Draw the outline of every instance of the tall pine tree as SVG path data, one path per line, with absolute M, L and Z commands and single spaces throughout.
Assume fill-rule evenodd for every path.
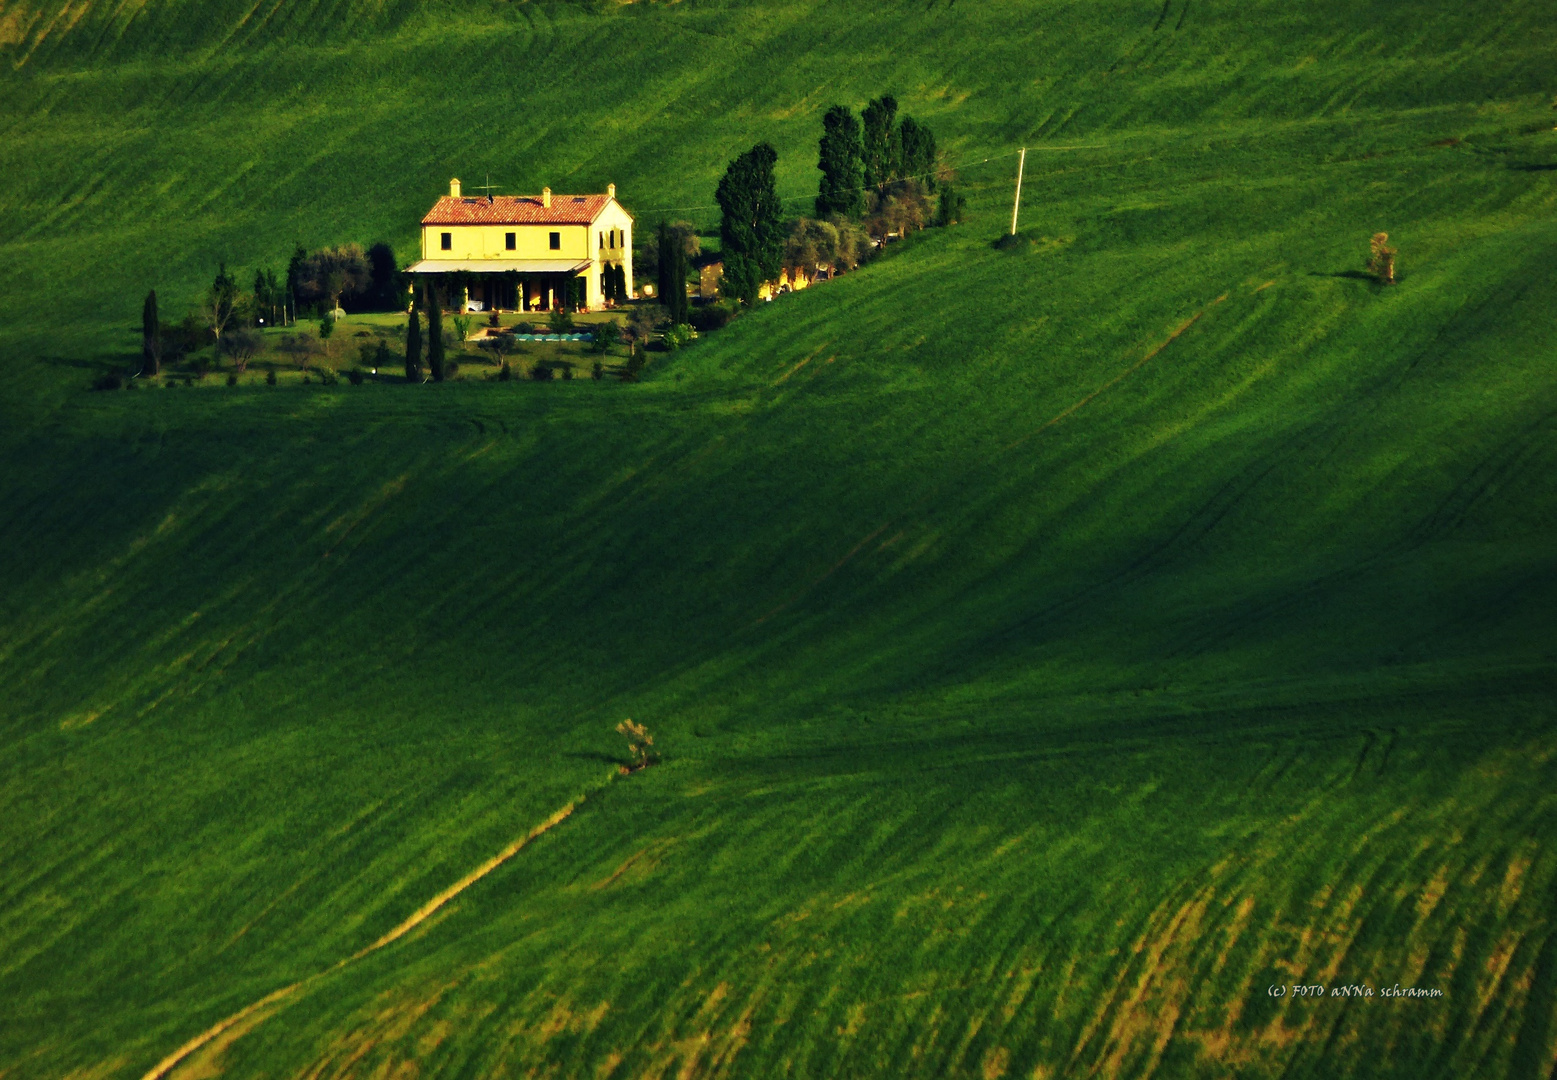
M 862 114 L 863 124 L 863 168 L 865 185 L 880 191 L 891 181 L 900 175 L 901 136 L 896 126 L 897 102 L 890 94 L 869 102 Z
M 147 293 L 143 306 L 142 327 L 142 375 L 155 376 L 159 373 L 161 352 L 160 325 L 156 292 L 152 290 Z
M 408 382 L 417 383 L 421 381 L 422 337 L 419 305 L 413 292 L 413 303 L 408 322 L 406 343 L 405 372 Z
M 726 288 L 747 305 L 754 303 L 762 284 L 776 280 L 781 269 L 784 241 L 782 206 L 777 195 L 774 170 L 778 154 L 769 143 L 760 143 L 731 162 L 718 186 L 715 197 L 722 210 L 721 238 Z
M 428 366 L 433 382 L 444 382 L 444 363 L 445 355 L 442 326 L 442 301 L 438 287 L 430 282 L 427 288 L 426 305 L 428 317 Z
M 662 219 L 658 224 L 656 232 L 656 287 L 660 302 L 666 309 L 671 318 L 672 324 L 676 321 L 673 309 L 676 290 L 675 286 L 673 250 L 678 246 L 679 240 L 666 221 Z M 684 294 L 685 290 L 684 285 L 680 291 Z
M 672 286 L 668 307 L 671 323 L 675 325 L 686 324 L 689 320 L 686 282 L 688 271 L 688 257 L 685 243 L 679 234 L 673 234 L 673 243 L 668 254 L 671 265 L 670 275 Z
M 820 141 L 818 168 L 823 174 L 815 206 L 818 217 L 825 218 L 835 214 L 850 215 L 862 212 L 864 205 L 864 182 L 863 148 L 860 123 L 848 107 L 836 104 L 823 117 L 823 136 Z

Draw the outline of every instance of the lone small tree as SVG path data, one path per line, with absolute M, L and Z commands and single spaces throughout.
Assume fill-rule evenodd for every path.
M 653 748 L 654 740 L 652 735 L 645 726 L 637 723 L 629 718 L 618 724 L 615 730 L 627 739 L 630 765 L 623 768 L 624 772 L 636 771 L 660 762 L 659 754 Z
M 824 115 L 822 136 L 819 145 L 818 168 L 823 174 L 815 204 L 817 216 L 823 218 L 837 214 L 848 215 L 857 214 L 863 209 L 864 165 L 860 122 L 848 107 L 836 104 Z
M 1383 231 L 1373 235 L 1370 244 L 1370 256 L 1367 263 L 1367 270 L 1374 275 L 1381 285 L 1390 285 L 1396 283 L 1395 259 L 1397 252 L 1395 248 L 1388 246 L 1389 235 Z
M 426 290 L 425 304 L 428 317 L 428 366 L 433 382 L 444 382 L 445 368 L 445 351 L 442 324 L 441 298 L 436 285 L 429 283 Z
M 422 335 L 419 305 L 414 301 L 408 320 L 405 362 L 405 374 L 408 382 L 419 383 L 422 379 Z
M 157 298 L 155 291 L 151 290 L 147 294 L 143 306 L 142 329 L 142 375 L 154 377 L 159 374 L 162 348 Z

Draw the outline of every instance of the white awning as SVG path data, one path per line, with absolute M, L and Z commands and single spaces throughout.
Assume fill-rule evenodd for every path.
M 406 272 L 416 274 L 432 274 L 457 272 L 484 273 L 557 274 L 582 272 L 590 266 L 590 260 L 577 261 L 569 260 L 502 260 L 494 259 L 472 260 L 444 260 L 426 259 L 418 262 L 409 267 Z

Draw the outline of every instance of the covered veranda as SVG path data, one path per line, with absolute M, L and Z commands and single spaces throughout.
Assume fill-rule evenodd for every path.
M 464 308 L 467 301 L 478 301 L 485 310 L 520 312 L 583 309 L 587 304 L 587 272 L 591 264 L 588 259 L 580 261 L 568 260 L 422 260 L 408 268 L 407 273 L 414 275 L 419 287 L 429 283 L 438 289 L 446 306 Z

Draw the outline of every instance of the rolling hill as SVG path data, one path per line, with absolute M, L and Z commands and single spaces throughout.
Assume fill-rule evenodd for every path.
M 1557 936 L 1553 936 L 1557 469 L 1557 141 L 1550 18 L 1535 4 L 1058 3 L 285 4 L 5 2 L 0 17 L 0 647 L 0 1078 L 42 1077 L 383 1076 L 1537 1077 L 1557 1062 Z M 806 209 L 821 112 L 889 91 L 935 131 L 971 202 L 966 223 L 917 233 L 856 273 L 760 307 L 681 352 L 657 355 L 642 382 L 254 385 L 88 392 L 94 374 L 126 363 L 146 288 L 175 313 L 194 303 L 216 267 L 281 266 L 295 243 L 414 242 L 416 220 L 452 174 L 562 191 L 615 183 L 642 226 L 664 215 L 714 225 L 711 192 L 727 160 L 761 138 L 778 148 L 781 194 Z M 665 763 L 624 777 L 617 721 L 648 723 Z M 1384 289 L 1356 273 L 1377 230 L 1401 248 L 1401 283 Z M 999 250 L 1020 146 L 1028 148 L 1020 244 Z

